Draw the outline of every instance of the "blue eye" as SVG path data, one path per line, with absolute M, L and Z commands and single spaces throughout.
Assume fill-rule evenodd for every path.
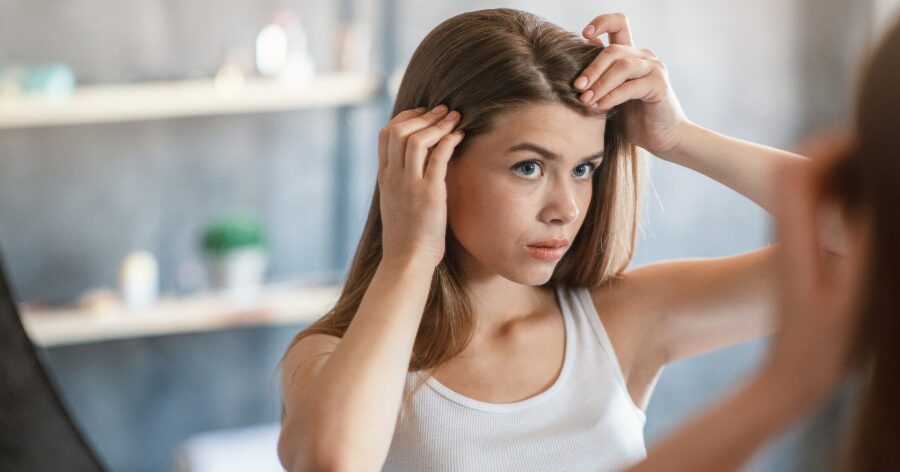
M 513 170 L 518 172 L 521 177 L 531 178 L 531 176 L 534 176 L 536 171 L 540 170 L 541 167 L 539 163 L 535 161 L 528 161 L 515 165 L 513 168 Z
M 579 165 L 573 173 L 576 177 L 583 177 L 590 176 L 596 168 L 597 166 L 592 163 L 584 163 Z M 582 172 L 578 172 L 578 169 L 584 168 L 586 169 Z
M 542 167 L 538 161 L 525 161 L 512 167 L 514 171 L 524 171 L 518 174 L 529 179 L 527 180 L 536 180 L 530 177 L 536 174 L 534 172 Z M 572 172 L 575 176 L 583 179 L 588 178 L 592 175 L 597 168 L 598 167 L 591 162 L 586 162 L 576 167 L 576 172 Z M 587 171 L 578 172 L 577 170 L 582 168 L 587 167 Z

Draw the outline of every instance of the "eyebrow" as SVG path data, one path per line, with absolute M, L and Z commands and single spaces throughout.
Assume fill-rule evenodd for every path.
M 522 142 L 511 147 L 506 151 L 509 153 L 519 151 L 531 151 L 539 154 L 546 159 L 551 161 L 556 160 L 560 160 L 561 156 L 541 146 L 527 142 Z M 604 154 L 602 150 L 599 152 L 588 156 L 583 159 L 585 161 L 593 160 L 602 158 Z

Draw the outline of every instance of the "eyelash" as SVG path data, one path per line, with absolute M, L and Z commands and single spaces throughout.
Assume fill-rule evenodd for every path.
M 584 180 L 588 180 L 592 176 L 599 166 L 591 162 L 582 162 L 577 168 L 583 166 L 588 166 L 589 169 L 586 175 L 578 178 Z M 543 166 L 540 161 L 535 160 L 523 161 L 525 162 L 518 163 L 511 168 L 514 172 L 524 166 L 530 164 L 534 164 L 542 168 L 543 170 Z M 527 180 L 535 180 L 535 179 L 519 174 L 517 174 L 521 177 Z

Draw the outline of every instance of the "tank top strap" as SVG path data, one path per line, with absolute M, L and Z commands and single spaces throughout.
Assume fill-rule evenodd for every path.
M 603 325 L 602 318 L 595 305 L 588 287 L 565 287 L 560 289 L 560 298 L 567 299 L 570 316 L 580 331 L 589 331 L 592 335 L 583 338 L 589 346 L 584 346 L 587 350 L 600 352 L 586 355 L 599 355 L 604 357 L 612 367 L 618 382 L 627 393 L 627 384 L 620 364 L 607 331 Z

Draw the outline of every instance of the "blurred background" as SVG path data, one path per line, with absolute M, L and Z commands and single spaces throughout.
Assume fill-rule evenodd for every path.
M 0 0 L 0 248 L 28 329 L 75 418 L 104 461 L 112 470 L 279 470 L 274 448 L 280 411 L 276 365 L 293 335 L 329 308 L 360 234 L 375 182 L 377 133 L 389 117 L 392 88 L 419 41 L 439 22 L 462 11 L 504 6 L 531 11 L 576 32 L 600 12 L 623 11 L 629 16 L 636 44 L 653 49 L 668 66 L 671 82 L 690 119 L 724 134 L 790 149 L 811 131 L 849 122 L 856 74 L 862 59 L 897 11 L 898 0 L 616 1 L 601 2 L 348 0 L 332 2 L 244 0 L 174 2 L 159 0 L 76 0 L 71 2 Z M 759 248 L 771 241 L 769 215 L 730 190 L 697 174 L 655 159 L 635 265 L 674 258 L 720 256 Z M 763 340 L 675 364 L 665 370 L 649 407 L 646 434 L 649 444 L 736 383 L 760 360 Z M 812 419 L 796 427 L 761 453 L 747 470 L 824 470 L 831 460 L 835 425 L 844 418 L 845 400 L 838 398 Z

